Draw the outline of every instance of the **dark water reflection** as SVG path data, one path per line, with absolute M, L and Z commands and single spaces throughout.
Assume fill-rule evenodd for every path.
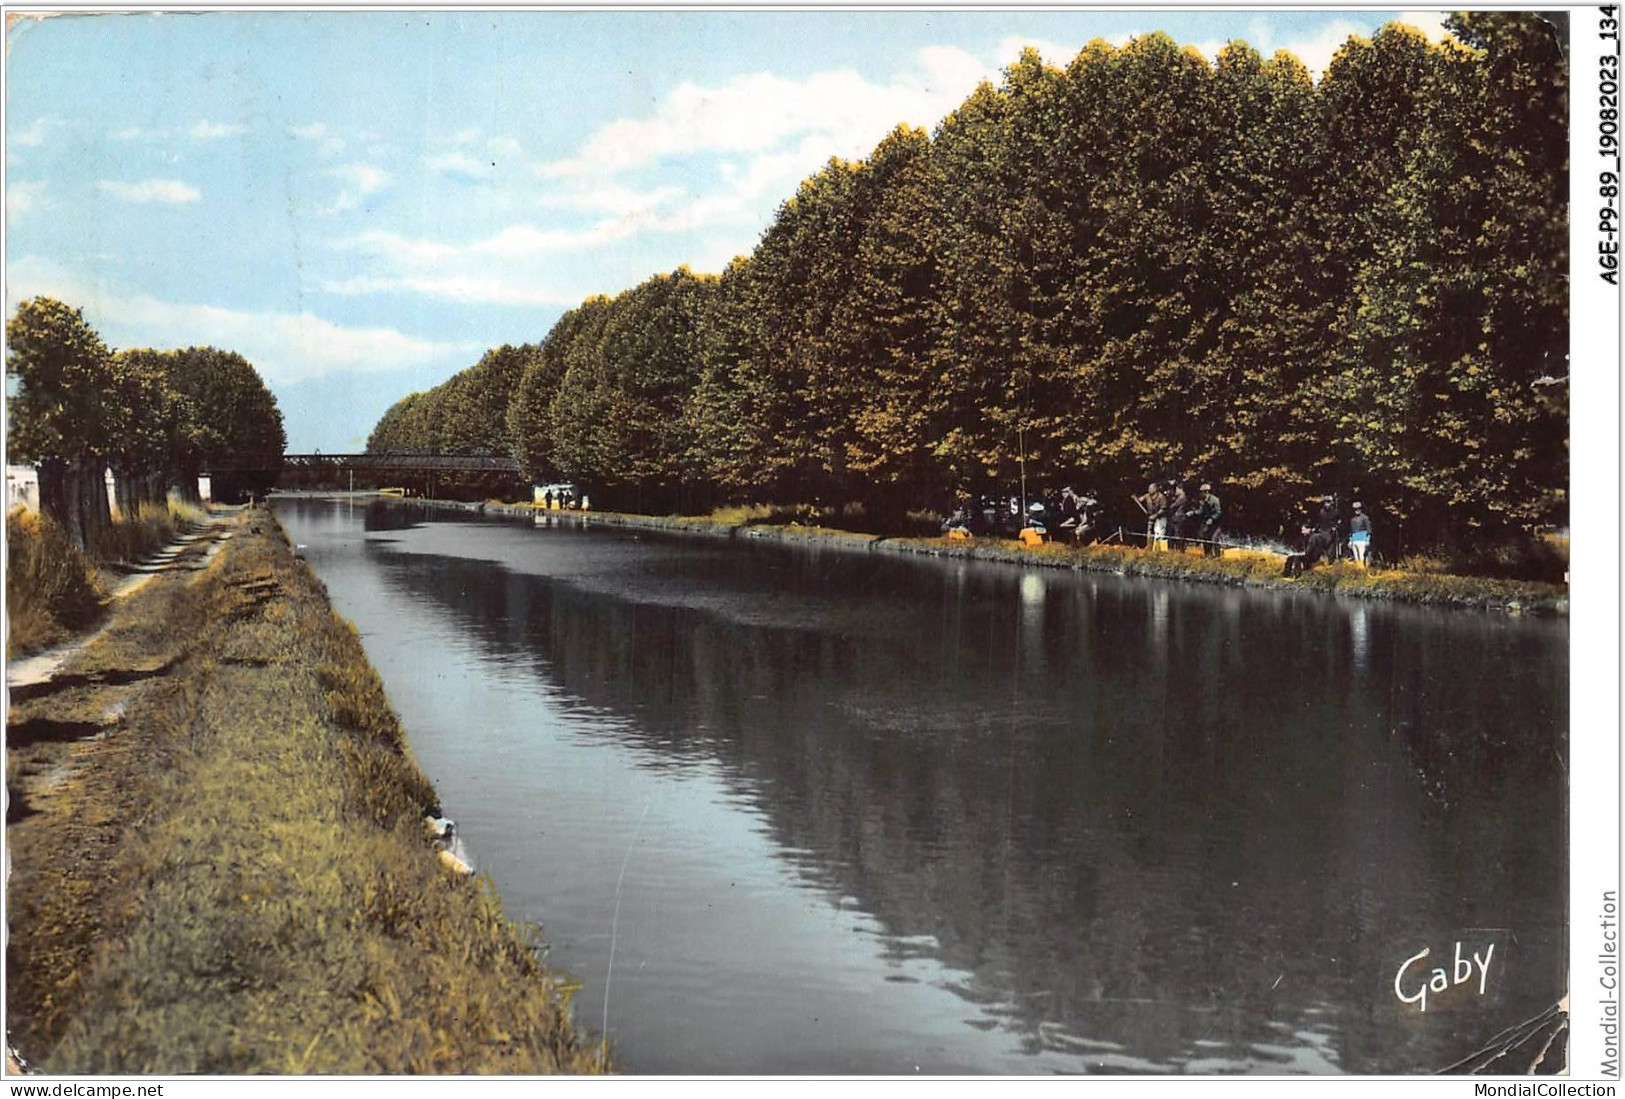
M 446 804 L 514 913 L 543 922 L 557 962 L 583 977 L 582 1019 L 608 1028 L 630 1070 L 656 1072 L 1413 1072 L 1438 1070 L 1559 999 L 1566 986 L 1566 625 L 1097 576 L 498 521 L 423 521 L 403 510 L 282 501 L 278 512 L 363 637 Z M 1424 946 L 1447 968 L 1455 941 L 1497 944 L 1483 997 L 1472 984 L 1434 999 L 1425 1015 L 1396 1001 L 1394 971 Z

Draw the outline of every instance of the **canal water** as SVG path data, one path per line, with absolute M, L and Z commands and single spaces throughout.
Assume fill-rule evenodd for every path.
M 610 1036 L 626 1072 L 664 1074 L 1417 1073 L 1443 1069 L 1559 1001 L 1567 981 L 1567 623 L 1261 591 L 588 526 L 441 514 L 395 505 L 282 499 L 276 513 L 362 637 L 445 808 L 511 914 L 541 924 L 552 962 L 581 979 L 577 1018 Z

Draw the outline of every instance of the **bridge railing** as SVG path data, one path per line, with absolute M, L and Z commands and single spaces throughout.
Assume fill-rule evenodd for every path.
M 235 456 L 208 463 L 205 473 L 265 473 L 288 470 L 468 472 L 521 473 L 518 459 L 503 455 L 452 455 L 417 453 L 392 453 L 326 454 L 317 452 L 306 454 L 284 454 L 277 460 L 262 456 Z

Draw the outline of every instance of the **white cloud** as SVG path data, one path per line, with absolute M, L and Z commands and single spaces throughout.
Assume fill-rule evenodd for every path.
M 321 214 L 328 216 L 355 209 L 360 205 L 361 200 L 382 190 L 392 184 L 391 176 L 381 168 L 374 165 L 358 162 L 337 166 L 328 170 L 327 174 L 341 181 L 345 186 L 330 205 L 319 210 Z
M 1341 19 L 1326 25 L 1311 38 L 1299 38 L 1277 43 L 1273 38 L 1268 24 L 1260 18 L 1252 23 L 1244 40 L 1266 58 L 1283 49 L 1299 59 L 1317 82 L 1321 78 L 1332 59 L 1351 37 L 1363 37 L 1362 28 Z M 1404 12 L 1397 21 L 1408 23 L 1422 30 L 1435 42 L 1449 35 L 1442 28 L 1447 12 L 1430 13 Z M 1211 63 L 1216 63 L 1219 55 L 1232 39 L 1222 40 L 1207 40 L 1190 44 Z M 1107 38 L 1111 45 L 1120 49 L 1149 31 L 1135 31 Z M 1040 47 L 1046 61 L 1054 61 L 1047 47 Z M 1010 44 L 1020 40 L 1006 39 L 1001 49 L 1007 52 Z
M 470 127 L 453 134 L 435 139 L 432 144 L 448 151 L 426 158 L 426 163 L 433 170 L 455 175 L 474 176 L 488 175 L 492 167 L 491 158 L 511 160 L 523 155 L 523 144 L 513 137 L 504 135 L 486 136 L 479 127 Z
M 1335 21 L 1327 26 L 1312 39 L 1301 39 L 1282 43 L 1279 48 L 1290 52 L 1302 62 L 1316 81 L 1324 74 L 1332 59 L 1343 47 L 1351 37 L 1362 36 L 1361 29 L 1345 21 Z
M 1450 11 L 1407 11 L 1400 13 L 1396 21 L 1409 25 L 1423 32 L 1430 41 L 1437 43 L 1452 37 L 1444 25 L 1446 19 L 1450 15 Z
M 114 346 L 178 347 L 208 345 L 236 351 L 249 360 L 270 384 L 288 383 L 339 372 L 382 370 L 464 360 L 483 349 L 474 343 L 425 340 L 386 327 L 346 327 L 309 312 L 243 311 L 202 304 L 169 302 L 81 279 L 38 257 L 24 257 L 9 267 L 6 286 L 8 316 L 20 300 L 43 294 L 83 308 L 88 321 Z
M 152 129 L 135 126 L 131 126 L 112 132 L 110 136 L 113 140 L 124 141 L 156 141 L 169 139 L 171 135 L 167 129 Z
M 309 124 L 289 127 L 287 131 L 292 138 L 311 143 L 320 155 L 326 157 L 335 156 L 344 150 L 347 142 L 330 132 L 325 123 L 317 122 Z
M 639 119 L 619 119 L 598 130 L 575 156 L 545 165 L 542 170 L 550 177 L 591 178 L 610 175 L 665 159 L 699 153 L 764 153 L 809 134 L 822 134 L 829 155 L 851 157 L 865 156 L 897 123 L 932 126 L 965 98 L 985 69 L 958 51 L 939 49 L 921 52 L 918 71 L 887 84 L 872 83 L 851 70 L 826 71 L 798 81 L 763 72 L 739 76 L 716 88 L 686 82 L 673 89 L 650 116 Z
M 104 180 L 98 181 L 97 188 L 103 192 L 123 201 L 142 203 L 184 204 L 198 201 L 202 196 L 199 190 L 181 181 L 154 178 L 135 182 Z
M 321 288 L 330 293 L 345 296 L 385 293 L 404 293 L 468 304 L 494 304 L 514 306 L 572 306 L 579 303 L 581 296 L 525 282 L 514 281 L 493 275 L 449 274 L 439 277 L 367 276 L 324 283 Z
M 425 163 L 427 168 L 436 173 L 458 179 L 473 181 L 481 180 L 490 175 L 494 166 L 491 162 L 477 159 L 461 151 L 454 151 L 426 158 Z
M 727 259 L 748 245 L 748 233 L 771 218 L 774 207 L 832 158 L 862 159 L 899 123 L 931 128 L 967 97 L 982 80 L 1000 80 L 999 66 L 959 48 L 938 46 L 918 51 L 911 70 L 880 84 L 849 70 L 825 71 L 797 81 L 766 72 L 738 76 L 715 88 L 688 82 L 673 88 L 645 118 L 621 118 L 599 129 L 574 155 L 542 165 L 536 170 L 554 189 L 542 199 L 544 205 L 606 212 L 611 219 L 599 227 L 601 239 L 634 233 L 686 234 L 697 255 Z M 634 182 L 631 174 L 682 158 L 702 158 L 673 170 L 715 171 L 714 179 L 702 188 L 651 187 Z M 1065 64 L 1077 51 L 1042 41 L 1035 46 Z M 1011 37 L 999 48 L 1013 62 L 1026 42 Z
M 539 201 L 545 206 L 598 212 L 614 217 L 629 217 L 648 213 L 684 194 L 682 188 L 671 185 L 661 186 L 649 191 L 642 191 L 612 183 L 601 186 L 577 188 L 569 191 L 544 194 Z
M 929 94 L 938 94 L 962 100 L 983 80 L 997 80 L 999 76 L 999 65 L 989 63 L 958 47 L 936 46 L 922 48 L 917 55 L 920 85 Z M 1018 51 L 1010 56 L 1013 61 Z
M 48 184 L 44 181 L 7 180 L 5 209 L 7 217 L 13 220 L 24 214 L 50 208 L 52 204 L 48 196 Z
M 322 282 L 321 290 L 344 296 L 385 293 L 413 294 L 457 302 L 514 305 L 574 304 L 582 294 L 559 288 L 555 281 L 559 256 L 576 254 L 629 237 L 651 220 L 646 214 L 604 218 L 584 229 L 544 230 L 527 225 L 511 225 L 488 237 L 467 243 L 456 243 L 374 230 L 333 243 L 335 249 L 359 256 L 364 264 L 378 273 Z
M 330 169 L 328 174 L 342 181 L 349 187 L 363 195 L 368 195 L 378 192 L 390 184 L 391 178 L 387 172 L 374 165 L 363 163 L 351 163 Z
M 823 168 L 830 160 L 828 144 L 823 135 L 810 135 L 792 147 L 753 158 L 743 167 L 730 163 L 722 165 L 719 172 L 723 186 L 696 197 L 692 201 L 650 221 L 648 227 L 667 233 L 690 233 L 714 227 L 760 225 L 777 204 L 795 193 L 800 183 Z
M 1002 69 L 1014 63 L 1026 47 L 1036 49 L 1047 64 L 1057 68 L 1064 68 L 1070 64 L 1083 47 L 1082 43 L 1070 45 L 1049 41 L 1010 36 L 1002 40 L 997 51 L 998 67 Z M 1123 36 L 1121 42 L 1114 42 L 1115 45 L 1124 45 L 1133 36 Z
M 188 131 L 189 136 L 197 140 L 208 141 L 243 135 L 248 132 L 248 126 L 209 122 L 205 119 L 194 124 Z
M 899 123 L 932 128 L 982 81 L 1000 79 L 999 65 L 957 47 L 937 46 L 918 51 L 909 70 L 880 83 L 849 70 L 832 70 L 793 80 L 768 72 L 741 75 L 714 87 L 686 81 L 669 91 L 645 116 L 616 119 L 593 134 L 573 154 L 535 168 L 548 185 L 541 205 L 602 214 L 603 219 L 586 230 L 543 234 L 548 249 L 596 249 L 623 239 L 640 255 L 681 253 L 691 264 L 720 266 L 748 247 L 779 203 L 832 158 L 862 159 Z M 477 248 L 456 259 L 440 257 L 436 264 L 472 266 L 483 252 Z M 1046 42 L 1037 44 L 1064 62 L 1075 52 Z M 518 265 L 503 270 L 505 284 L 526 283 L 513 276 Z M 1006 49 L 1012 61 L 1019 53 L 1019 43 Z
M 49 116 L 42 116 L 27 126 L 7 132 L 8 146 L 19 147 L 36 147 L 44 144 L 51 131 L 66 124 L 62 119 Z
M 129 126 L 111 132 L 109 136 L 112 140 L 127 142 L 161 143 L 175 140 L 177 135 L 199 142 L 213 141 L 247 134 L 250 128 L 245 125 L 220 123 L 204 119 L 180 130 L 164 127 L 152 128 L 140 126 Z
M 441 135 L 430 139 L 431 151 L 424 156 L 422 162 L 426 170 L 434 174 L 464 182 L 484 182 L 494 177 L 499 166 L 508 167 L 515 161 L 523 159 L 524 147 L 517 139 L 506 135 L 488 136 L 478 127 L 470 127 L 450 135 Z
M 345 186 L 330 205 L 319 210 L 322 215 L 331 215 L 355 209 L 360 205 L 362 199 L 377 193 L 390 185 L 393 179 L 386 171 L 375 165 L 357 162 L 338 166 L 328 170 L 326 174 L 341 181 Z

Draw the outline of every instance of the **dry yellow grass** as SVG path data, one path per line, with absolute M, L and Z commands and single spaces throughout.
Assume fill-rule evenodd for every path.
M 64 532 L 36 512 L 18 507 L 7 515 L 7 571 L 6 580 L 8 613 L 7 656 L 13 658 L 51 646 L 92 625 L 101 615 L 106 592 L 97 580 L 94 560 L 75 549 Z
M 542 964 L 534 930 L 509 923 L 488 884 L 454 877 L 441 868 L 421 824 L 434 792 L 406 751 L 401 730 L 352 629 L 332 616 L 322 591 L 264 511 L 247 513 L 235 538 L 197 581 L 167 575 L 119 607 L 110 631 L 70 670 L 88 674 L 91 684 L 22 701 L 11 716 L 13 727 L 39 729 L 61 714 L 123 708 L 103 738 L 47 753 L 37 742 L 22 767 L 7 769 L 28 804 L 12 831 L 8 1016 L 18 1048 L 47 1071 L 78 1073 L 523 1073 L 599 1071 L 605 1056 L 575 1026 L 569 1008 L 574 983 Z M 99 673 L 139 661 L 162 671 L 134 684 L 95 686 Z

